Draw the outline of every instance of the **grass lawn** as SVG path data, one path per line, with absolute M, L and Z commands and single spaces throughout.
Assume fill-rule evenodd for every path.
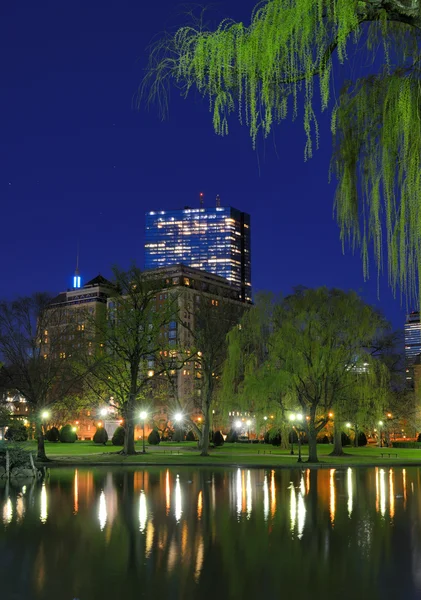
M 127 457 L 118 454 L 120 447 L 112 446 L 109 442 L 106 446 L 96 445 L 89 441 L 79 441 L 73 444 L 53 443 L 46 442 L 46 454 L 57 464 L 67 465 L 136 464 L 179 464 L 218 465 L 297 466 L 297 447 L 293 456 L 287 451 L 269 445 L 259 444 L 226 444 L 221 448 L 210 449 L 210 457 L 201 457 L 194 442 L 170 443 L 162 443 L 158 446 L 147 446 L 146 454 Z M 318 445 L 318 452 L 321 465 L 329 466 L 388 465 L 417 464 L 421 465 L 421 449 L 390 449 L 373 446 L 358 448 L 345 448 L 346 456 L 340 458 L 328 456 L 332 449 L 332 445 Z M 21 445 L 31 451 L 36 452 L 36 442 L 28 442 Z M 387 452 L 396 453 L 398 457 L 382 458 L 380 454 Z M 307 445 L 302 448 L 303 461 L 307 460 Z M 142 452 L 142 444 L 137 442 L 136 448 L 138 452 Z

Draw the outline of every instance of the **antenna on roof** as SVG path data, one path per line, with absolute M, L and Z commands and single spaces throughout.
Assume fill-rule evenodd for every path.
M 204 206 L 204 193 L 202 192 L 201 191 L 199 195 L 200 203 L 200 208 L 203 208 Z
M 79 269 L 79 241 L 78 239 L 77 246 L 76 266 L 73 279 L 73 288 L 78 290 L 81 286 L 81 279 Z
M 216 199 L 216 207 L 220 208 L 219 207 L 221 206 L 221 202 L 219 194 L 217 194 Z

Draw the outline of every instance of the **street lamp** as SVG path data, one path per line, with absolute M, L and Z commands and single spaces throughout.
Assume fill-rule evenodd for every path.
M 49 418 L 50 416 L 50 412 L 48 411 L 43 411 L 41 415 L 42 419 L 45 420 Z
M 291 421 L 293 430 L 291 434 L 291 449 L 290 454 L 293 455 L 294 455 L 293 437 L 294 427 L 293 423 L 294 423 L 296 417 L 295 414 L 291 414 L 289 417 L 290 422 Z
M 100 410 L 100 415 L 104 417 L 106 416 L 108 412 L 106 408 L 104 408 Z
M 145 444 L 145 421 L 147 417 L 147 413 L 146 411 L 142 411 L 140 414 L 140 417 L 143 423 L 143 433 L 142 437 L 143 447 L 142 453 L 144 454 L 146 453 Z

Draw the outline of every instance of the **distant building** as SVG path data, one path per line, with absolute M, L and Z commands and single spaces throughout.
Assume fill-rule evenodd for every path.
M 144 271 L 145 276 L 159 281 L 162 288 L 155 296 L 156 310 L 166 302 L 168 295 L 175 292 L 178 298 L 178 319 L 171 322 L 162 333 L 163 341 L 163 348 L 168 348 L 170 352 L 172 347 L 190 349 L 194 343 L 192 335 L 195 326 L 194 319 L 194 305 L 203 296 L 208 299 L 209 305 L 217 307 L 223 299 L 239 307 L 239 318 L 246 308 L 244 302 L 238 298 L 238 291 L 222 277 L 180 264 L 169 267 L 165 267 Z M 172 373 L 173 388 L 181 404 L 194 420 L 200 423 L 202 412 L 201 408 L 200 389 L 198 382 L 200 378 L 199 365 L 194 358 Z M 167 410 L 166 403 L 154 400 L 155 408 L 155 420 L 160 426 L 171 418 Z M 152 378 L 156 364 L 152 356 L 148 366 Z M 108 298 L 109 311 L 113 310 L 113 298 Z M 183 326 L 181 322 L 186 322 L 188 326 Z
M 221 207 L 218 196 L 216 207 L 185 208 L 177 210 L 151 211 L 146 214 L 145 270 L 182 264 L 224 277 L 238 292 L 238 298 L 244 302 L 251 302 L 252 297 L 251 276 L 251 243 L 250 216 L 232 207 Z
M 405 348 L 406 370 L 406 379 L 411 383 L 413 379 L 413 366 L 416 360 L 417 356 L 421 354 L 421 328 L 420 315 L 419 311 L 413 311 L 407 315 L 407 319 L 405 325 Z

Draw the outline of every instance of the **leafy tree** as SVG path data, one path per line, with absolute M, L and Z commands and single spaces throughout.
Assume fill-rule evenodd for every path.
M 8 428 L 5 434 L 5 438 L 9 441 L 16 442 L 22 442 L 28 440 L 28 431 L 24 424 L 17 422 L 13 422 Z
M 421 164 L 421 131 L 419 90 L 421 75 L 419 36 L 421 28 L 421 0 L 265 0 L 256 6 L 248 25 L 225 18 L 213 32 L 208 30 L 203 16 L 181 28 L 173 35 L 165 35 L 152 49 L 148 71 L 140 95 L 147 94 L 149 101 L 158 101 L 163 113 L 167 112 L 167 93 L 171 85 L 177 86 L 185 97 L 193 88 L 210 103 L 215 131 L 221 135 L 227 135 L 229 116 L 235 114 L 247 125 L 254 146 L 259 132 L 267 138 L 274 126 L 289 117 L 295 119 L 301 107 L 306 137 L 305 158 L 312 156 L 314 141 L 318 145 L 319 131 L 316 115 L 315 94 L 318 86 L 322 112 L 332 106 L 331 118 L 334 147 L 332 170 L 337 179 L 335 207 L 342 240 L 361 245 L 365 272 L 368 273 L 368 249 L 372 241 L 379 272 L 382 266 L 383 239 L 386 243 L 389 279 L 394 288 L 398 283 L 405 292 L 416 295 L 421 252 L 419 237 L 421 222 L 421 188 L 418 181 Z M 370 74 L 345 84 L 340 94 L 334 93 L 333 62 L 335 55 L 341 66 L 361 52 L 361 45 L 374 62 Z M 382 44 L 383 54 L 380 60 L 378 49 Z
M 102 350 L 96 358 L 93 376 L 101 390 L 106 388 L 113 404 L 124 418 L 125 423 L 124 454 L 135 454 L 134 430 L 140 408 L 140 404 L 151 381 L 162 373 L 156 369 L 156 359 L 160 352 L 166 347 L 164 334 L 167 326 L 177 312 L 177 298 L 174 293 L 168 292 L 168 300 L 162 302 L 158 300 L 157 295 L 165 287 L 165 282 L 140 271 L 136 266 L 132 266 L 127 272 L 114 267 L 114 281 L 115 293 L 110 300 L 108 318 L 101 321 L 95 321 L 97 339 L 100 340 Z
M 230 349 L 226 377 L 238 378 L 238 389 L 248 389 L 250 379 L 256 389 L 261 381 L 263 388 L 268 386 L 279 391 L 277 400 L 284 412 L 299 410 L 305 417 L 300 427 L 307 437 L 309 445 L 309 462 L 317 462 L 317 435 L 327 424 L 330 413 L 356 385 L 356 377 L 361 364 L 367 363 L 367 375 L 359 381 L 359 390 L 363 389 L 365 384 L 373 388 L 377 380 L 374 359 L 365 351 L 380 328 L 386 328 L 387 324 L 378 312 L 366 304 L 353 292 L 346 293 L 340 290 L 323 288 L 313 289 L 299 288 L 273 306 L 267 315 L 266 329 L 269 333 L 261 359 L 256 363 L 254 355 L 247 355 L 242 337 L 249 338 L 250 318 L 246 315 L 239 329 L 230 333 Z M 264 401 L 261 394 L 255 393 L 256 400 Z M 254 363 L 260 368 L 250 369 Z
M 105 428 L 103 427 L 98 427 L 93 437 L 93 441 L 95 444 L 99 444 L 106 445 L 106 444 L 108 440 L 108 434 Z
M 67 396 L 83 379 L 85 371 L 81 370 L 78 360 L 84 349 L 82 338 L 76 345 L 75 340 L 77 333 L 76 324 L 72 314 L 51 304 L 51 297 L 44 293 L 36 293 L 31 296 L 0 303 L 0 356 L 2 360 L 2 379 L 8 387 L 17 390 L 26 400 L 32 411 L 35 422 L 38 447 L 37 458 L 42 461 L 48 460 L 45 453 L 44 438 L 42 423 L 42 413 L 53 406 L 60 399 Z
M 65 443 L 74 443 L 77 439 L 77 435 L 70 424 L 65 424 L 61 429 L 59 434 L 60 440 L 60 442 Z
M 196 438 L 194 432 L 191 430 L 189 430 L 186 435 L 186 441 L 188 441 L 192 442 L 196 441 Z
M 223 445 L 225 441 L 221 432 L 221 431 L 218 430 L 214 432 L 213 437 L 213 444 L 217 447 L 223 446 Z
M 116 428 L 112 437 L 112 444 L 116 446 L 124 446 L 125 436 L 125 428 L 121 426 L 120 426 Z
M 148 438 L 148 443 L 152 445 L 159 445 L 159 444 L 161 440 L 159 433 L 156 429 L 153 429 L 149 435 Z
M 50 442 L 58 442 L 60 438 L 60 434 L 58 428 L 54 426 L 47 430 L 47 431 L 45 435 L 45 439 Z

